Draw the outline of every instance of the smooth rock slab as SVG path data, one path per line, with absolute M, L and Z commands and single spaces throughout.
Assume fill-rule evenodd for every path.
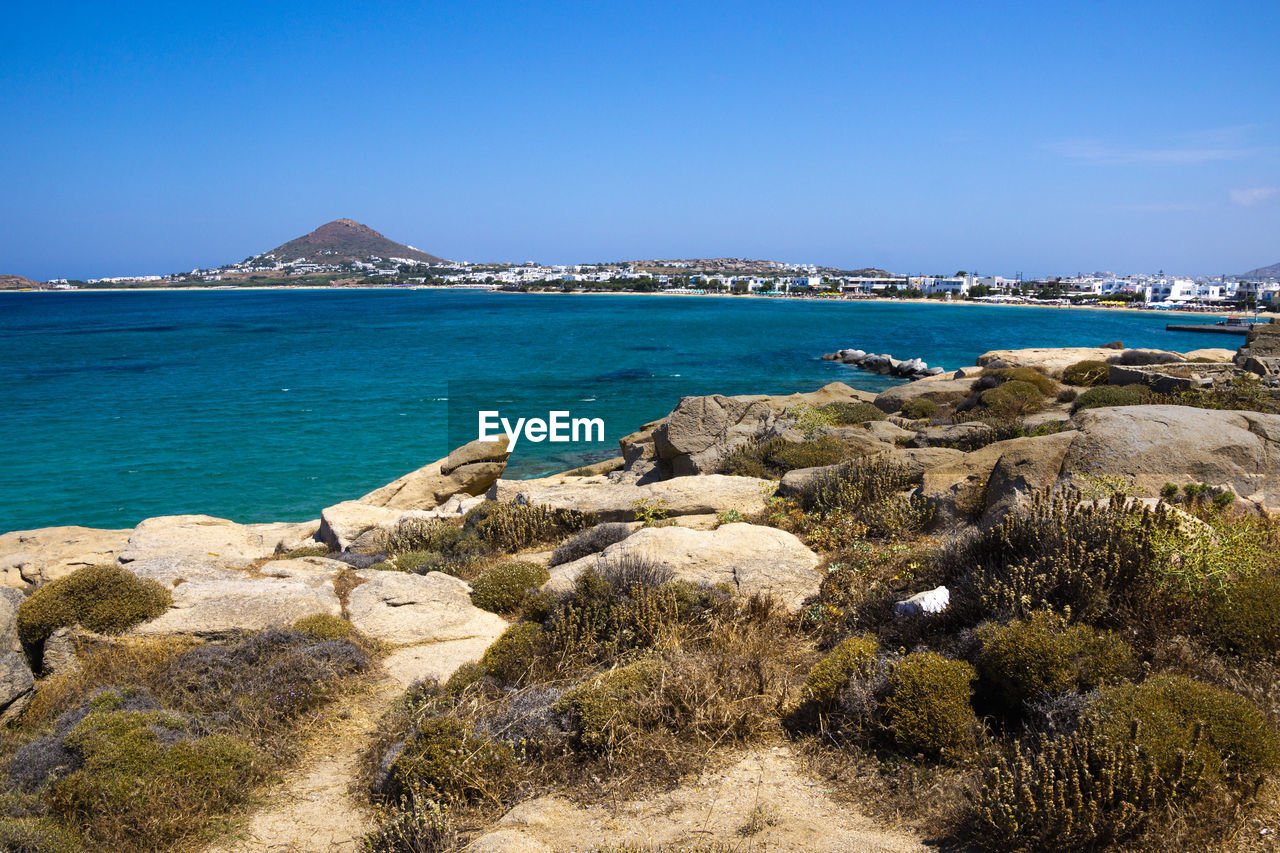
M 645 528 L 600 553 L 551 569 L 551 578 L 544 588 L 559 592 L 570 590 L 578 576 L 588 568 L 603 568 L 636 558 L 649 560 L 671 570 L 674 578 L 704 585 L 729 584 L 741 595 L 770 594 L 789 610 L 797 609 L 805 598 L 817 592 L 822 579 L 817 569 L 820 559 L 794 535 L 774 528 L 736 522 L 707 531 L 676 527 Z
M 432 681 L 443 684 L 460 666 L 478 661 L 492 642 L 500 636 L 507 627 L 505 622 L 500 626 L 493 622 L 487 635 L 468 638 L 401 647 L 388 655 L 381 662 L 389 676 L 405 689 L 417 682 Z
M 507 623 L 501 617 L 475 607 L 471 602 L 469 585 L 454 577 L 438 572 L 419 575 L 391 571 L 361 570 L 358 574 L 367 580 L 349 593 L 347 611 L 349 620 L 361 632 L 386 642 L 403 645 L 483 638 L 494 639 L 506 629 Z
M 320 527 L 316 537 L 319 541 L 336 550 L 345 550 L 364 534 L 393 526 L 406 511 L 402 509 L 385 507 L 354 501 L 346 501 L 323 509 Z
M 485 442 L 474 441 L 452 451 L 448 456 L 407 474 L 359 499 L 361 504 L 404 510 L 416 509 L 421 510 L 432 509 L 456 494 L 479 495 L 488 489 L 503 473 L 509 455 L 507 438 L 503 434 L 499 439 Z
M 239 568 L 282 551 L 292 550 L 310 539 L 317 526 L 316 522 L 264 524 L 239 524 L 230 520 L 201 515 L 176 515 L 146 519 L 134 529 L 118 559 L 121 564 L 147 559 L 166 558 L 183 558 L 227 568 Z
M 22 589 L 42 585 L 86 566 L 115 563 L 119 554 L 127 546 L 131 530 L 109 530 L 72 526 L 61 526 L 0 534 L 0 586 Z
M 313 584 L 310 579 L 254 577 L 245 573 L 238 573 L 240 577 L 181 582 L 170 590 L 174 601 L 168 611 L 157 618 L 132 629 L 136 634 L 191 634 L 203 636 L 218 636 L 237 631 L 248 631 L 276 627 L 288 627 L 301 618 L 317 614 L 341 615 L 341 605 L 330 580 Z
M 499 484 L 490 493 L 490 497 L 506 494 L 519 503 L 595 513 L 601 521 L 634 521 L 637 501 L 646 501 L 649 506 L 663 506 L 669 516 L 702 515 L 735 510 L 746 516 L 762 511 L 777 485 L 770 480 L 714 474 L 676 478 L 644 485 L 613 483 L 604 478 L 567 478 L 558 483 L 533 481 Z

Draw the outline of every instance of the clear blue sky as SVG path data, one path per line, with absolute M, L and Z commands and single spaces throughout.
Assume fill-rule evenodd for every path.
M 239 260 L 341 216 L 359 220 L 400 241 L 450 258 L 553 262 L 728 255 L 918 272 L 1069 273 L 1094 270 L 1235 273 L 1280 259 L 1280 2 L 840 2 L 248 3 L 228 2 L 16 4 L 8 9 L 0 61 L 0 270 L 42 279 L 166 272 Z

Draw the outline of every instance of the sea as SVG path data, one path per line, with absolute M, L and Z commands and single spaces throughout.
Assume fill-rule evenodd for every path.
M 557 410 L 570 418 L 603 423 L 575 443 L 518 439 L 506 476 L 539 477 L 617 455 L 617 439 L 670 411 L 683 395 L 808 392 L 835 380 L 876 392 L 900 381 L 819 359 L 837 348 L 859 348 L 955 369 L 991 349 L 1045 346 L 1095 346 L 1120 339 L 1126 346 L 1177 349 L 1239 346 L 1236 337 L 1164 331 L 1170 317 L 1150 311 L 640 295 L 545 295 L 427 290 L 215 290 L 0 294 L 0 393 L 6 404 L 6 449 L 0 456 L 0 532 L 70 524 L 121 529 L 156 515 L 200 513 L 246 522 L 316 519 L 323 507 L 359 496 L 439 457 L 478 434 L 480 412 L 545 421 Z

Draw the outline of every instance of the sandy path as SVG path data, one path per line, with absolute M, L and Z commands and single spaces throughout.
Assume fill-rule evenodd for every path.
M 555 797 L 543 797 L 518 805 L 469 848 L 475 853 L 540 853 L 587 850 L 606 844 L 669 845 L 724 843 L 740 850 L 805 853 L 920 853 L 928 849 L 917 836 L 888 828 L 831 798 L 820 783 L 803 774 L 788 747 L 750 750 L 722 770 L 706 773 L 693 784 L 654 796 L 613 806 L 599 805 L 583 807 Z
M 208 848 L 206 853 L 350 853 L 358 850 L 361 840 L 370 827 L 370 809 L 366 799 L 348 793 L 357 772 L 358 758 L 378 720 L 394 700 L 403 694 L 404 687 L 390 678 L 376 683 L 370 692 L 341 707 L 342 721 L 317 735 L 298 764 L 300 770 L 287 774 L 286 781 L 269 793 L 265 801 L 248 819 L 242 830 Z

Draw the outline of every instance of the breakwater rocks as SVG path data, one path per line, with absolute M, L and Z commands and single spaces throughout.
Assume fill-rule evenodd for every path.
M 945 372 L 942 367 L 931 367 L 923 360 L 919 358 L 900 360 L 886 354 L 869 353 L 860 349 L 845 349 L 822 355 L 822 360 L 835 361 L 856 366 L 872 372 L 897 376 L 913 380 L 939 375 Z

